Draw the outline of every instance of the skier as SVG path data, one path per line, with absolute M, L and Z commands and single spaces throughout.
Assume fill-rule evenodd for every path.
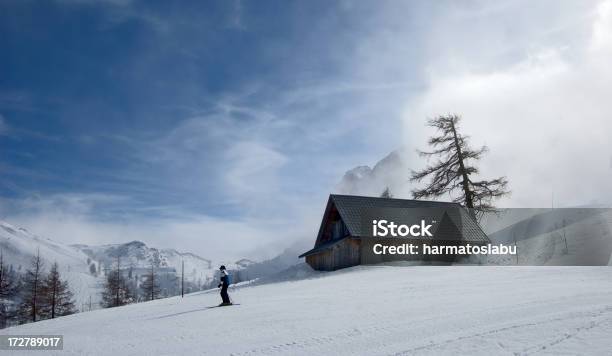
M 226 267 L 222 264 L 219 269 L 220 269 L 220 282 L 218 286 L 221 290 L 220 295 L 221 293 L 222 303 L 219 305 L 222 306 L 232 305 L 227 291 L 230 283 L 230 279 L 229 275 L 226 270 Z

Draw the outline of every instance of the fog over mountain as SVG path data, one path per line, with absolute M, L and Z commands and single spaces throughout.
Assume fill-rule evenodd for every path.
M 159 249 L 147 246 L 144 242 L 138 241 L 134 241 L 122 244 L 114 244 L 97 246 L 79 245 L 71 245 L 84 253 L 90 259 L 99 265 L 98 269 L 107 270 L 111 269 L 116 264 L 118 257 L 123 268 L 147 269 L 153 265 L 157 268 L 167 268 L 173 270 L 178 274 L 181 270 L 181 263 L 185 262 L 185 277 L 189 280 L 195 282 L 199 280 L 203 282 L 208 278 L 212 278 L 214 272 L 211 260 L 203 258 L 192 253 L 184 253 L 171 249 Z
M 408 165 L 407 158 L 407 153 L 405 149 L 398 149 L 393 151 L 379 161 L 371 168 L 366 165 L 362 166 L 358 166 L 346 172 L 336 187 L 335 192 L 339 194 L 375 196 L 379 196 L 388 187 L 392 195 L 397 198 L 409 198 L 410 194 L 411 184 L 409 180 L 411 170 Z

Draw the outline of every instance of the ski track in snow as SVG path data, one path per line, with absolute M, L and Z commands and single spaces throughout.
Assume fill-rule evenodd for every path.
M 63 334 L 65 350 L 56 354 L 86 355 L 189 354 L 224 355 L 355 355 L 449 355 L 453 354 L 506 355 L 612 355 L 612 267 L 528 267 L 426 266 L 414 267 L 370 266 L 337 271 L 318 278 L 245 287 L 229 292 L 238 305 L 229 307 L 206 309 L 219 303 L 217 293 L 203 293 L 182 299 L 178 297 L 76 315 L 2 330 L 0 334 Z

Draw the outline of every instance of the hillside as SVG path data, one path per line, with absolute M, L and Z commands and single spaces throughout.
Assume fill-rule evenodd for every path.
M 91 295 L 94 303 L 97 301 L 99 284 L 99 279 L 90 273 L 86 255 L 77 249 L 31 233 L 24 228 L 15 226 L 0 220 L 0 247 L 3 252 L 3 257 L 5 265 L 12 265 L 16 271 L 22 273 L 29 267 L 31 259 L 39 251 L 47 267 L 54 262 L 58 262 L 61 274 L 69 283 L 74 294 L 77 307 L 88 304 Z
M 592 265 L 609 265 L 612 261 L 612 210 L 599 208 L 566 208 L 564 209 L 510 209 L 498 215 L 492 214 L 488 216 L 489 220 L 484 222 L 485 230 L 493 226 L 503 226 L 498 231 L 487 233 L 492 242 L 512 245 L 516 243 L 518 247 L 518 258 L 503 256 L 489 258 L 488 262 L 493 264 L 548 265 L 577 265 L 581 266 Z
M 432 355 L 465 353 L 469 354 L 609 354 L 612 346 L 612 269 L 607 267 L 476 267 L 472 266 L 430 267 L 373 266 L 353 268 L 336 272 L 315 274 L 311 279 L 240 288 L 230 293 L 238 306 L 206 309 L 219 302 L 218 294 L 202 292 L 188 295 L 183 299 L 177 297 L 107 310 L 100 310 L 3 330 L 0 334 L 61 334 L 65 336 L 65 354 L 96 354 L 119 355 L 154 354 L 266 355 L 271 354 L 307 355 L 320 354 L 351 355 L 425 354 Z
M 110 268 L 114 268 L 117 256 L 120 257 L 122 270 L 134 269 L 139 273 L 150 268 L 152 263 L 162 268 L 171 275 L 180 275 L 182 261 L 185 265 L 185 280 L 196 285 L 204 285 L 207 281 L 211 281 L 216 270 L 216 266 L 209 260 L 188 252 L 180 252 L 173 249 L 159 249 L 151 247 L 140 241 L 134 241 L 122 244 L 115 244 L 96 246 L 63 244 L 46 237 L 37 236 L 24 228 L 15 226 L 0 220 L 0 246 L 5 264 L 13 267 L 17 272 L 22 273 L 29 267 L 32 258 L 39 251 L 47 269 L 54 261 L 58 263 L 62 275 L 69 283 L 70 288 L 74 294 L 77 308 L 84 309 L 97 308 L 104 279 L 104 273 Z

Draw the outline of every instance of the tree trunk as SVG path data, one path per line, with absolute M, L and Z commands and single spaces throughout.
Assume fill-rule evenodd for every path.
M 55 316 L 56 303 L 57 295 L 57 286 L 54 282 L 52 298 L 51 315 L 52 320 Z
M 36 270 L 36 275 L 34 281 L 32 303 L 32 321 L 36 323 L 37 305 L 37 301 L 38 295 L 37 297 L 38 289 L 37 291 L 38 281 L 38 277 L 39 271 L 37 265 Z
M 454 144 L 457 151 L 459 165 L 460 167 L 460 172 L 462 176 L 462 186 L 465 196 L 466 206 L 469 210 L 474 208 L 472 193 L 469 187 L 469 182 L 463 159 L 461 147 L 459 142 L 454 123 L 453 124 L 452 119 L 450 122 L 454 140 Z

